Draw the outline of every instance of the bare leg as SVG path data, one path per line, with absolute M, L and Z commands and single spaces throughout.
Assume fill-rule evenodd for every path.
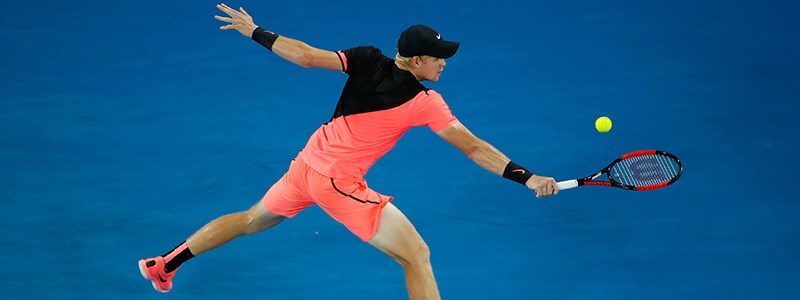
M 197 256 L 218 247 L 240 236 L 257 233 L 275 226 L 285 219 L 285 217 L 274 214 L 266 210 L 263 203 L 259 201 L 248 210 L 223 216 L 216 219 L 208 223 L 186 240 L 191 253 Z
M 438 288 L 434 277 L 430 260 L 430 252 L 428 247 L 411 223 L 402 212 L 389 202 L 383 209 L 380 223 L 376 234 L 368 243 L 385 253 L 401 264 L 405 272 L 405 278 L 410 300 L 431 299 L 440 299 Z

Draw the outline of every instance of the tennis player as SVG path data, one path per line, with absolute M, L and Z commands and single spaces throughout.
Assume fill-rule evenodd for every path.
M 414 126 L 426 126 L 442 138 L 462 151 L 479 166 L 495 174 L 522 184 L 535 191 L 537 198 L 559 193 L 554 178 L 538 176 L 512 161 L 494 147 L 471 133 L 452 113 L 440 94 L 422 85 L 421 81 L 438 81 L 446 64 L 445 59 L 452 57 L 459 48 L 460 43 L 445 40 L 436 30 L 424 25 L 415 25 L 402 32 L 397 43 L 398 53 L 393 60 L 376 48 L 363 46 L 335 52 L 315 48 L 301 41 L 282 36 L 257 26 L 250 15 L 242 8 L 236 10 L 220 3 L 217 8 L 229 16 L 214 16 L 218 20 L 228 23 L 221 30 L 235 30 L 257 42 L 281 57 L 299 66 L 322 68 L 343 72 L 349 75 L 331 119 L 317 129 L 290 165 L 287 172 L 267 191 L 263 198 L 248 210 L 223 216 L 210 222 L 172 250 L 160 256 L 139 260 L 141 274 L 160 292 L 170 291 L 174 274 L 185 261 L 222 245 L 237 237 L 263 231 L 315 204 L 361 239 L 390 256 L 403 266 L 409 299 L 441 299 L 429 259 L 429 248 L 406 216 L 391 203 L 392 197 L 377 192 L 369 187 L 363 177 L 374 163 L 392 148 L 405 132 Z

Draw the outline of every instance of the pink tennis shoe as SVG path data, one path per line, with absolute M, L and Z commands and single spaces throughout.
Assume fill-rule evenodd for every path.
M 164 258 L 160 256 L 158 257 L 143 259 L 138 262 L 140 272 L 143 277 L 151 281 L 154 289 L 159 292 L 164 293 L 168 292 L 173 288 L 172 279 L 177 270 L 176 269 L 168 273 L 165 270 L 165 265 Z

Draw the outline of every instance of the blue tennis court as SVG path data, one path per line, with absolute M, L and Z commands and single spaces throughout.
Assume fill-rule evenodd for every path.
M 433 1 L 377 2 L 355 0 L 344 4 L 322 1 L 255 1 L 227 4 L 245 7 L 260 26 L 330 51 L 371 44 L 393 57 L 398 34 L 410 25 L 425 22 L 440 31 L 445 38 L 463 43 L 457 55 L 449 60 L 439 83 L 424 83 L 442 94 L 456 115 L 470 130 L 534 172 L 563 180 L 589 175 L 623 153 L 641 149 L 663 149 L 680 156 L 686 169 L 680 181 L 664 189 L 645 193 L 584 186 L 542 200 L 520 185 L 488 173 L 426 128 L 412 129 L 366 176 L 371 188 L 396 198 L 393 203 L 407 215 L 431 248 L 434 271 L 444 299 L 798 299 L 800 291 L 800 206 L 796 191 L 800 81 L 800 1 Z M 166 252 L 209 221 L 221 215 L 249 208 L 284 171 L 315 129 L 330 118 L 347 75 L 292 65 L 233 31 L 220 31 L 214 1 L 62 1 L 6 2 L 0 18 L 0 234 L 0 299 L 406 299 L 402 268 L 390 258 L 361 241 L 314 206 L 266 233 L 242 238 L 186 263 L 174 279 L 175 288 L 167 294 L 156 293 L 137 271 L 136 260 Z M 604 114 L 614 121 L 613 129 L 604 135 L 594 130 L 594 120 Z

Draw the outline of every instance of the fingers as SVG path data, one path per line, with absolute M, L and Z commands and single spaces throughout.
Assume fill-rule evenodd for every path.
M 230 29 L 238 30 L 243 20 L 246 16 L 249 17 L 245 12 L 243 17 L 242 13 L 244 11 L 242 7 L 242 12 L 237 11 L 231 8 L 225 4 L 221 3 L 216 6 L 219 10 L 229 15 L 231 17 L 225 17 L 217 15 L 214 16 L 215 19 L 221 21 L 230 23 L 226 25 L 220 26 L 220 30 L 232 30 Z
M 537 198 L 540 198 L 558 194 L 559 190 L 556 182 L 552 177 L 548 177 L 543 179 L 541 183 L 537 186 L 536 190 L 536 194 Z
M 218 20 L 230 23 L 233 23 L 234 20 L 232 18 L 215 15 L 214 18 Z
M 219 8 L 219 10 L 223 11 L 228 14 L 232 13 L 236 13 L 236 10 L 224 3 L 219 3 L 221 4 L 217 4 L 217 8 Z
M 254 29 L 258 27 L 253 21 L 252 17 L 245 11 L 243 7 L 240 7 L 239 10 L 235 10 L 223 3 L 219 3 L 216 7 L 221 11 L 227 14 L 230 17 L 215 15 L 214 18 L 220 21 L 230 23 L 220 27 L 221 30 L 227 30 L 234 29 L 238 31 L 242 34 L 249 37 Z
M 548 182 L 550 185 L 552 189 L 552 195 L 556 195 L 558 194 L 560 190 L 558 187 L 556 180 L 553 178 L 548 178 Z
M 224 12 L 233 17 L 242 16 L 249 16 L 249 14 L 245 11 L 243 7 L 240 7 L 238 11 L 230 7 L 223 3 L 217 5 L 217 8 Z
M 239 13 L 235 10 L 234 10 L 225 4 L 223 3 L 216 5 L 217 8 L 226 13 L 229 15 L 233 16 L 234 14 Z
M 226 30 L 235 29 L 234 26 L 234 20 L 231 18 L 215 15 L 214 18 L 221 21 L 229 23 L 231 23 L 226 25 L 220 26 L 221 31 L 222 30 Z

